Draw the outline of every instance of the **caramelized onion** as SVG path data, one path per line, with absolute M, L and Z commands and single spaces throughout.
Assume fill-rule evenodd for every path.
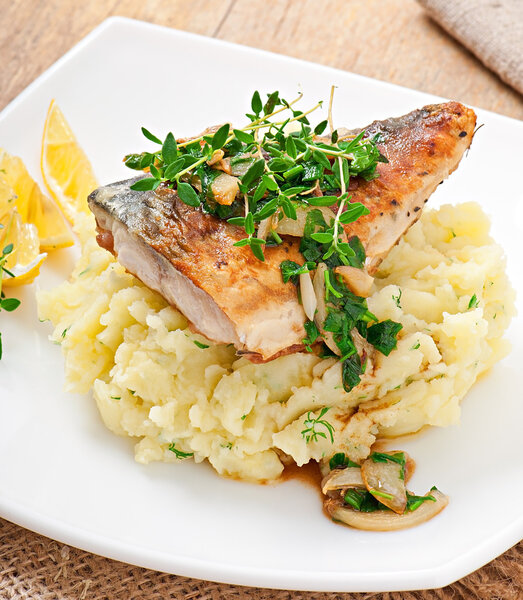
M 257 231 L 257 236 L 259 239 L 263 239 L 265 240 L 269 234 L 272 228 L 271 226 L 272 222 L 272 216 L 265 219 L 259 223 Z
M 212 155 L 210 160 L 206 163 L 210 166 L 212 166 L 220 162 L 221 162 L 224 157 L 224 151 L 221 149 L 214 151 L 213 155 Z
M 340 490 L 348 488 L 364 488 L 365 486 L 361 474 L 361 469 L 357 467 L 347 467 L 349 468 L 338 469 L 334 469 L 327 475 L 323 479 L 321 483 L 322 493 L 326 494 L 331 491 Z
M 375 495 L 377 500 L 398 514 L 402 514 L 405 510 L 407 503 L 407 496 L 404 471 L 404 467 L 398 463 L 390 461 L 380 462 L 374 462 L 373 458 L 368 458 L 363 463 L 361 467 L 361 475 L 368 491 Z
M 235 161 L 233 164 L 229 163 L 231 174 L 235 176 L 240 177 L 244 175 L 253 163 L 255 159 L 255 156 L 244 155 L 245 160 Z
M 373 531 L 391 531 L 403 529 L 419 525 L 431 519 L 444 509 L 448 503 L 448 497 L 438 490 L 432 490 L 427 494 L 433 497 L 435 501 L 427 500 L 413 511 L 408 511 L 402 514 L 398 514 L 389 511 L 361 512 L 344 505 L 342 500 L 329 498 L 324 502 L 324 507 L 328 514 L 335 520 L 358 529 Z
M 317 304 L 317 300 L 311 278 L 310 273 L 306 272 L 299 275 L 301 299 L 304 311 L 308 319 L 312 321 L 314 320 Z
M 351 291 L 358 296 L 363 297 L 368 297 L 374 281 L 374 278 L 368 274 L 365 270 L 349 266 L 339 266 L 334 269 L 335 273 L 341 275 L 345 283 L 350 290 Z
M 233 203 L 239 191 L 238 182 L 237 178 L 225 173 L 220 173 L 212 183 L 211 188 L 214 197 L 217 203 L 228 206 Z
M 307 214 L 313 210 L 320 210 L 322 213 L 327 225 L 330 225 L 331 220 L 335 218 L 335 215 L 329 207 L 309 207 L 305 208 L 297 208 L 296 213 L 297 219 L 294 220 L 284 216 L 278 223 L 276 227 L 278 234 L 285 235 L 289 235 L 297 237 L 303 237 Z

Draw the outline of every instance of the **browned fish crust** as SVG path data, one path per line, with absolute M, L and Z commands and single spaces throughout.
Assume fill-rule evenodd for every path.
M 359 178 L 354 179 L 350 187 L 353 202 L 361 202 L 371 211 L 367 214 L 344 228 L 349 236 L 357 235 L 364 244 L 368 258 L 367 270 L 372 273 L 405 231 L 420 217 L 423 206 L 439 184 L 456 169 L 462 156 L 471 143 L 476 122 L 475 112 L 457 102 L 446 103 L 426 106 L 401 117 L 377 121 L 365 128 L 366 137 L 380 136 L 379 149 L 388 159 L 389 163 L 380 163 L 377 168 L 380 178 L 367 182 Z

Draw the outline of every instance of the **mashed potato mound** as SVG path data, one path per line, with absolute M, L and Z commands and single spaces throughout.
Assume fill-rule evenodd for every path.
M 144 463 L 155 460 L 174 462 L 192 455 L 197 463 L 207 459 L 220 474 L 253 481 L 275 480 L 283 471 L 282 457 L 289 454 L 298 465 L 343 451 L 356 462 L 367 457 L 376 438 L 415 432 L 425 425 L 445 426 L 459 422 L 460 402 L 475 380 L 508 352 L 508 343 L 501 338 L 515 312 L 513 291 L 507 279 L 502 249 L 489 237 L 489 220 L 475 202 L 425 212 L 383 262 L 367 305 L 380 318 L 402 322 L 397 348 L 387 357 L 378 353 L 373 372 L 364 376 L 361 384 L 347 394 L 342 388 L 340 363 L 331 358 L 321 359 L 307 352 L 285 356 L 259 366 L 235 355 L 234 347 L 215 344 L 190 331 L 186 318 L 119 265 L 112 255 L 97 246 L 92 235 L 84 244 L 82 256 L 70 280 L 53 290 L 39 293 L 40 318 L 51 320 L 55 327 L 52 340 L 61 344 L 65 358 L 66 390 L 82 393 L 92 391 L 103 421 L 115 434 L 140 438 L 135 448 L 137 461 Z M 319 422 L 311 427 L 319 434 L 308 440 L 305 431 L 325 407 L 329 407 L 322 418 L 333 426 L 332 441 L 329 428 Z

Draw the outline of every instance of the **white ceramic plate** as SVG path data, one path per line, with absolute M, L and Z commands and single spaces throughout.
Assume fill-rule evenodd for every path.
M 464 402 L 461 425 L 441 430 L 434 429 L 402 444 L 419 462 L 411 487 L 421 493 L 435 483 L 452 497 L 450 505 L 438 518 L 416 529 L 392 533 L 372 533 L 348 530 L 323 517 L 318 493 L 295 480 L 276 486 L 257 486 L 218 478 L 208 467 L 191 463 L 139 465 L 134 462 L 131 442 L 114 436 L 104 428 L 91 398 L 62 393 L 63 370 L 60 349 L 48 342 L 49 327 L 37 321 L 33 287 L 19 291 L 23 304 L 15 313 L 0 315 L 5 353 L 0 366 L 0 516 L 53 538 L 99 554 L 151 568 L 198 578 L 248 585 L 327 591 L 377 591 L 440 587 L 462 577 L 519 541 L 523 528 L 521 501 L 523 494 L 521 425 L 523 418 L 521 379 L 523 324 L 519 317 L 510 328 L 513 353 L 477 383 Z M 0 146 L 23 157 L 34 177 L 39 178 L 39 146 L 46 110 L 52 97 L 57 99 L 104 184 L 130 175 L 120 160 L 126 152 L 143 147 L 140 125 L 163 135 L 170 130 L 182 135 L 198 132 L 208 125 L 229 120 L 240 122 L 255 88 L 263 92 L 278 89 L 288 97 L 302 87 L 307 104 L 327 98 L 331 84 L 336 84 L 335 123 L 351 127 L 406 112 L 436 99 L 427 95 L 313 64 L 121 18 L 107 20 L 24 91 L 0 116 Z M 493 232 L 508 252 L 510 278 L 523 296 L 522 252 L 523 204 L 520 191 L 522 123 L 479 110 L 479 121 L 485 124 L 459 169 L 436 193 L 429 204 L 479 200 L 493 218 Z M 49 259 L 37 284 L 46 289 L 64 279 L 73 263 L 73 252 L 61 251 Z

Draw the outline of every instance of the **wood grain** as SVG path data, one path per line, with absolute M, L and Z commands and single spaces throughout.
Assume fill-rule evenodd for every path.
M 293 56 L 457 100 L 523 120 L 523 99 L 427 17 L 413 0 L 116 0 L 81 2 L 71 0 L 0 0 L 0 110 L 18 95 L 27 85 L 104 19 L 112 15 L 126 16 Z M 75 551 L 69 568 L 81 572 L 83 583 L 92 581 L 92 586 L 69 588 L 60 582 L 57 562 L 38 568 L 38 577 L 18 568 L 20 551 L 40 554 L 46 540 L 0 520 L 8 534 L 0 548 L 0 597 L 19 598 L 112 598 L 121 597 L 109 575 L 115 573 L 137 585 L 135 599 L 146 600 L 162 597 L 214 599 L 223 598 L 291 598 L 291 594 L 215 584 L 152 573 Z M 317 594 L 306 597 L 331 599 L 348 598 L 414 598 L 423 600 L 438 598 L 517 599 L 522 592 L 521 545 L 462 581 L 437 591 L 408 594 L 345 595 Z M 45 551 L 42 561 L 51 554 Z
M 458 100 L 523 120 L 523 99 L 424 14 L 423 10 L 412 0 L 191 0 L 114 0 L 110 2 L 76 2 L 72 0 L 0 0 L 0 22 L 7 25 L 0 28 L 0 109 L 4 106 L 35 78 L 105 18 L 111 15 L 122 15 L 297 57 Z

